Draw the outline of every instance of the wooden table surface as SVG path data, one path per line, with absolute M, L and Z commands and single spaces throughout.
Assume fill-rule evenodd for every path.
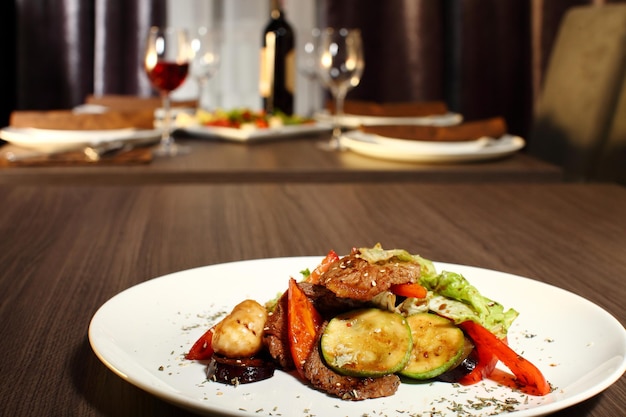
M 0 186 L 0 368 L 0 414 L 14 417 L 56 415 L 121 417 L 191 415 L 127 383 L 102 364 L 90 347 L 86 330 L 94 313 L 108 299 L 131 286 L 168 273 L 209 264 L 260 258 L 325 254 L 331 247 L 344 254 L 354 246 L 368 246 L 380 241 L 385 247 L 404 248 L 434 260 L 477 266 L 525 276 L 575 292 L 607 310 L 623 324 L 626 320 L 624 277 L 626 273 L 626 189 L 615 185 L 571 184 L 362 184 L 298 184 L 122 186 Z M 555 414 L 561 416 L 615 417 L 624 414 L 626 381 L 623 377 L 605 391 L 591 399 Z
M 192 151 L 186 155 L 180 155 L 173 158 L 158 158 L 147 164 L 123 165 L 8 167 L 0 168 L 0 184 L 115 184 L 126 185 L 152 183 L 158 184 L 173 183 L 230 183 L 253 182 L 380 182 L 384 181 L 479 182 L 522 181 L 533 182 L 559 181 L 563 178 L 560 168 L 527 155 L 522 152 L 502 159 L 471 163 L 433 164 L 422 164 L 390 161 L 363 156 L 352 152 L 330 152 L 319 149 L 318 141 L 326 140 L 325 136 L 317 136 L 250 143 L 241 143 L 198 138 L 192 139 L 183 137 L 179 141 L 190 146 Z

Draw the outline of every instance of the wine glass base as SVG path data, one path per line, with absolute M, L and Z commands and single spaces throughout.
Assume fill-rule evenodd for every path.
M 329 140 L 330 141 L 319 142 L 317 143 L 317 147 L 322 150 L 327 151 L 343 151 L 347 150 L 347 149 L 342 143 L 340 138 L 334 137 Z
M 191 150 L 189 146 L 185 146 L 174 143 L 169 144 L 160 144 L 152 150 L 152 155 L 159 157 L 168 157 L 180 155 L 188 154 Z

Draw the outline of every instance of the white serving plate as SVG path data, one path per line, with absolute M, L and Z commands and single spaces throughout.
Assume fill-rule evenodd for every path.
M 243 142 L 263 141 L 268 140 L 310 135 L 329 131 L 333 128 L 329 124 L 323 123 L 310 123 L 312 124 L 289 125 L 274 128 L 252 129 L 244 129 L 224 127 L 204 126 L 195 125 L 181 128 L 191 134 L 202 137 L 213 138 Z
M 475 141 L 461 142 L 432 142 L 408 140 L 389 138 L 367 133 L 357 130 L 352 130 L 344 133 L 341 139 L 343 146 L 356 153 L 375 158 L 407 162 L 420 162 L 435 163 L 480 161 L 501 158 L 512 154 L 522 149 L 525 145 L 525 141 L 520 137 L 507 134 L 499 138 L 481 138 Z
M 155 142 L 161 137 L 161 131 L 149 129 L 148 130 L 131 128 L 125 129 L 95 130 L 64 130 L 29 128 L 6 127 L 0 130 L 0 138 L 8 142 L 25 148 L 34 149 L 44 152 L 59 152 L 78 149 L 82 147 L 100 145 L 105 143 L 122 141 L 132 143 L 143 144 Z
M 315 267 L 324 256 L 252 260 L 214 265 L 179 272 L 150 280 L 125 290 L 108 301 L 93 316 L 89 329 L 89 341 L 98 358 L 115 373 L 130 383 L 177 406 L 206 416 L 322 416 L 326 417 L 416 415 L 458 416 L 450 409 L 456 404 L 467 404 L 480 398 L 492 398 L 498 403 L 509 402 L 511 417 L 542 416 L 581 402 L 601 392 L 621 377 L 626 368 L 626 330 L 614 317 L 588 300 L 559 288 L 526 278 L 505 273 L 473 267 L 441 263 L 434 263 L 438 270 L 449 270 L 461 273 L 485 295 L 519 311 L 520 315 L 509 332 L 509 345 L 539 368 L 555 389 L 544 397 L 531 396 L 487 380 L 469 387 L 439 382 L 401 385 L 397 393 L 391 397 L 352 402 L 330 397 L 305 385 L 293 374 L 277 371 L 273 378 L 237 387 L 206 381 L 204 363 L 184 360 L 184 355 L 199 336 L 243 299 L 252 298 L 262 303 L 287 289 L 289 276 L 299 279 L 301 270 Z M 482 409 L 472 411 L 472 416 L 490 415 L 497 409 L 487 403 Z

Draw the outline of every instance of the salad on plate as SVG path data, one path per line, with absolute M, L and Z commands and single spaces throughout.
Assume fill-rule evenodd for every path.
M 220 383 L 235 385 L 255 382 L 272 377 L 276 369 L 293 373 L 304 383 L 329 395 L 352 401 L 392 396 L 403 382 L 440 381 L 465 385 L 472 385 L 490 376 L 500 361 L 513 373 L 517 385 L 527 393 L 540 396 L 550 393 L 552 388 L 539 369 L 507 345 L 507 333 L 518 312 L 484 296 L 461 275 L 450 271 L 437 272 L 432 261 L 400 249 L 385 250 L 378 244 L 370 248 L 354 248 L 349 255 L 341 257 L 332 249 L 313 271 L 303 270 L 301 279 L 289 278 L 284 291 L 270 301 L 243 300 L 222 320 L 210 328 L 194 343 L 185 356 L 186 360 L 207 362 L 207 379 Z
M 255 110 L 248 108 L 237 108 L 229 110 L 218 109 L 214 111 L 210 111 L 199 109 L 193 114 L 185 113 L 178 113 L 176 121 L 176 125 L 180 127 L 197 126 L 218 127 L 249 130 L 280 128 L 286 126 L 314 124 L 316 122 L 312 119 L 297 115 L 288 115 L 279 111 L 271 114 L 261 110 Z

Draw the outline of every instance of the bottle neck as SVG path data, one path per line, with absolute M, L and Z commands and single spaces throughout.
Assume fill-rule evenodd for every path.
M 280 0 L 271 0 L 270 3 L 270 14 L 271 18 L 275 20 L 280 18 L 283 17 L 282 5 Z

